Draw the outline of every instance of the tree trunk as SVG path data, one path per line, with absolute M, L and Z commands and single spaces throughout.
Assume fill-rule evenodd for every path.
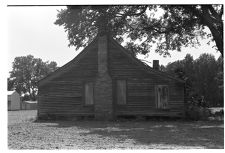
M 196 6 L 190 5 L 189 7 L 188 5 L 184 7 L 201 19 L 201 23 L 205 26 L 207 26 L 210 30 L 214 40 L 215 40 L 215 42 L 217 47 L 223 58 L 223 22 L 222 18 L 223 10 L 223 6 L 222 6 L 220 14 L 216 12 L 212 6 L 213 5 L 201 5 L 202 10 L 196 9 Z
M 223 58 L 223 24 L 222 19 L 217 19 L 216 22 L 218 23 L 215 23 L 215 21 L 216 17 L 215 17 L 211 14 L 208 12 L 210 11 L 208 7 L 207 6 L 203 6 L 203 13 L 201 15 L 203 22 L 203 24 L 207 26 L 210 30 L 212 34 L 215 41 L 216 45 L 222 56 Z M 220 27 L 222 28 L 219 28 Z
M 214 28 L 212 23 L 208 23 L 205 25 L 207 25 L 211 32 L 215 41 L 216 45 L 222 56 L 223 58 L 223 35 L 222 37 L 223 33 L 222 35 L 223 32 L 220 33 Z

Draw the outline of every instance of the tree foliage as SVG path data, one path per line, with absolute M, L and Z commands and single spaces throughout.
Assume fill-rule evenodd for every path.
M 223 93 L 223 68 L 222 70 L 223 65 L 223 61 L 221 55 L 216 61 L 214 56 L 210 54 L 203 54 L 198 58 L 194 61 L 193 58 L 190 54 L 187 54 L 184 60 L 176 61 L 167 65 L 165 69 L 166 72 L 173 74 L 180 78 L 184 79 L 186 82 L 186 93 L 189 98 L 193 96 L 204 96 L 205 100 L 208 101 L 210 106 L 224 105 L 223 104 L 223 96 L 222 91 Z
M 15 79 L 13 78 L 7 78 L 7 90 L 9 91 L 13 90 L 14 86 L 13 88 L 15 81 Z
M 76 49 L 87 46 L 99 32 L 103 29 L 108 32 L 120 43 L 125 42 L 125 46 L 125 47 L 129 49 L 135 54 L 139 53 L 146 54 L 152 50 L 154 50 L 160 54 L 166 56 L 170 54 L 169 51 L 174 50 L 180 51 L 182 46 L 195 46 L 199 44 L 199 39 L 208 37 L 215 41 L 218 50 L 223 54 L 223 5 L 133 5 L 113 5 L 111 6 L 68 6 L 67 9 L 63 9 L 58 12 L 57 19 L 55 22 L 56 25 L 63 26 L 68 35 L 69 46 L 75 46 Z M 208 33 L 204 30 L 207 26 L 211 33 Z M 125 41 L 124 38 L 129 41 Z
M 29 56 L 24 56 L 16 57 L 14 60 L 13 65 L 13 69 L 10 73 L 10 78 L 6 79 L 8 80 L 8 90 L 16 89 L 18 93 L 22 94 L 22 93 L 26 94 L 25 93 L 29 94 L 31 100 L 35 100 L 36 99 L 37 89 L 37 84 L 38 80 L 39 80 L 48 74 L 56 70 L 57 68 L 57 63 L 55 62 L 43 62 L 42 59 L 38 58 L 35 58 L 31 55 L 27 55 Z

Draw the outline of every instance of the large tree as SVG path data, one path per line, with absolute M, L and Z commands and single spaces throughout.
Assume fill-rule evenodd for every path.
M 135 54 L 140 53 L 145 54 L 153 50 L 165 56 L 170 54 L 169 51 L 174 50 L 180 51 L 182 46 L 195 46 L 199 44 L 199 39 L 210 37 L 215 43 L 217 48 L 223 56 L 223 5 L 134 5 L 121 5 L 117 6 L 68 6 L 67 9 L 63 9 L 58 12 L 57 19 L 55 24 L 63 26 L 68 34 L 69 46 L 75 46 L 76 49 L 87 46 L 97 34 L 104 24 L 104 29 L 108 32 L 120 43 L 125 42 L 124 38 L 126 38 L 125 47 L 127 48 Z M 207 27 L 209 32 L 206 31 Z
M 217 82 L 217 85 L 219 89 L 218 96 L 219 94 L 219 100 L 222 105 L 224 102 L 224 82 L 223 80 L 224 76 L 223 69 L 224 71 L 223 64 L 223 58 L 220 56 L 217 60 L 217 68 L 218 70 L 216 78 L 215 78 Z
M 210 106 L 217 106 L 218 104 L 223 105 L 223 62 L 222 57 L 218 58 L 216 61 L 214 56 L 210 54 L 201 54 L 200 57 L 193 61 L 193 57 L 188 54 L 187 54 L 185 58 L 185 59 L 173 62 L 168 64 L 165 69 L 166 72 L 173 74 L 182 79 L 186 80 L 186 94 L 187 98 L 191 98 L 191 97 L 196 95 L 200 96 L 204 96 L 206 101 L 209 102 Z
M 28 93 L 29 96 L 31 100 L 35 100 L 36 99 L 37 89 L 37 84 L 38 80 L 39 80 L 48 74 L 56 70 L 57 68 L 57 63 L 55 62 L 43 62 L 42 59 L 38 58 L 35 58 L 31 55 L 27 55 L 29 56 L 24 56 L 16 57 L 14 60 L 13 64 L 13 68 L 11 72 L 10 73 L 10 78 L 8 78 L 8 88 L 9 90 L 16 89 L 20 94 L 25 93 L 23 94 Z
M 176 77 L 185 81 L 185 98 L 187 101 L 190 100 L 190 99 L 195 91 L 194 92 L 195 87 L 193 85 L 194 79 L 195 81 L 194 70 L 194 62 L 193 57 L 189 54 L 187 54 L 183 60 L 173 61 L 175 62 L 169 63 L 168 63 L 166 67 L 165 66 L 164 71 L 171 74 Z
M 214 56 L 209 54 L 201 54 L 199 58 L 195 60 L 195 63 L 194 68 L 195 66 L 194 74 L 196 79 L 194 83 L 194 85 L 196 88 L 196 92 L 201 95 L 204 95 L 205 99 L 209 101 L 211 106 L 216 106 L 218 103 L 218 89 L 219 89 L 216 81 L 216 77 L 218 72 L 218 69 L 216 61 Z

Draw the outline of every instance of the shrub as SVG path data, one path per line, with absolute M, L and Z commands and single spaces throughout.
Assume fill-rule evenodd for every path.
M 186 108 L 186 117 L 187 119 L 196 120 L 204 120 L 208 119 L 208 118 L 210 115 L 210 111 L 209 111 L 207 103 L 205 101 L 203 96 L 200 97 L 202 98 L 196 97 L 192 97 L 191 101 L 188 101 Z

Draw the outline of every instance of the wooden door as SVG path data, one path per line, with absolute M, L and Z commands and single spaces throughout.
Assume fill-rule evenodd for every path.
M 169 96 L 168 86 L 166 85 L 157 85 L 155 89 L 156 95 L 156 108 L 159 108 L 164 109 L 168 108 L 168 104 Z

